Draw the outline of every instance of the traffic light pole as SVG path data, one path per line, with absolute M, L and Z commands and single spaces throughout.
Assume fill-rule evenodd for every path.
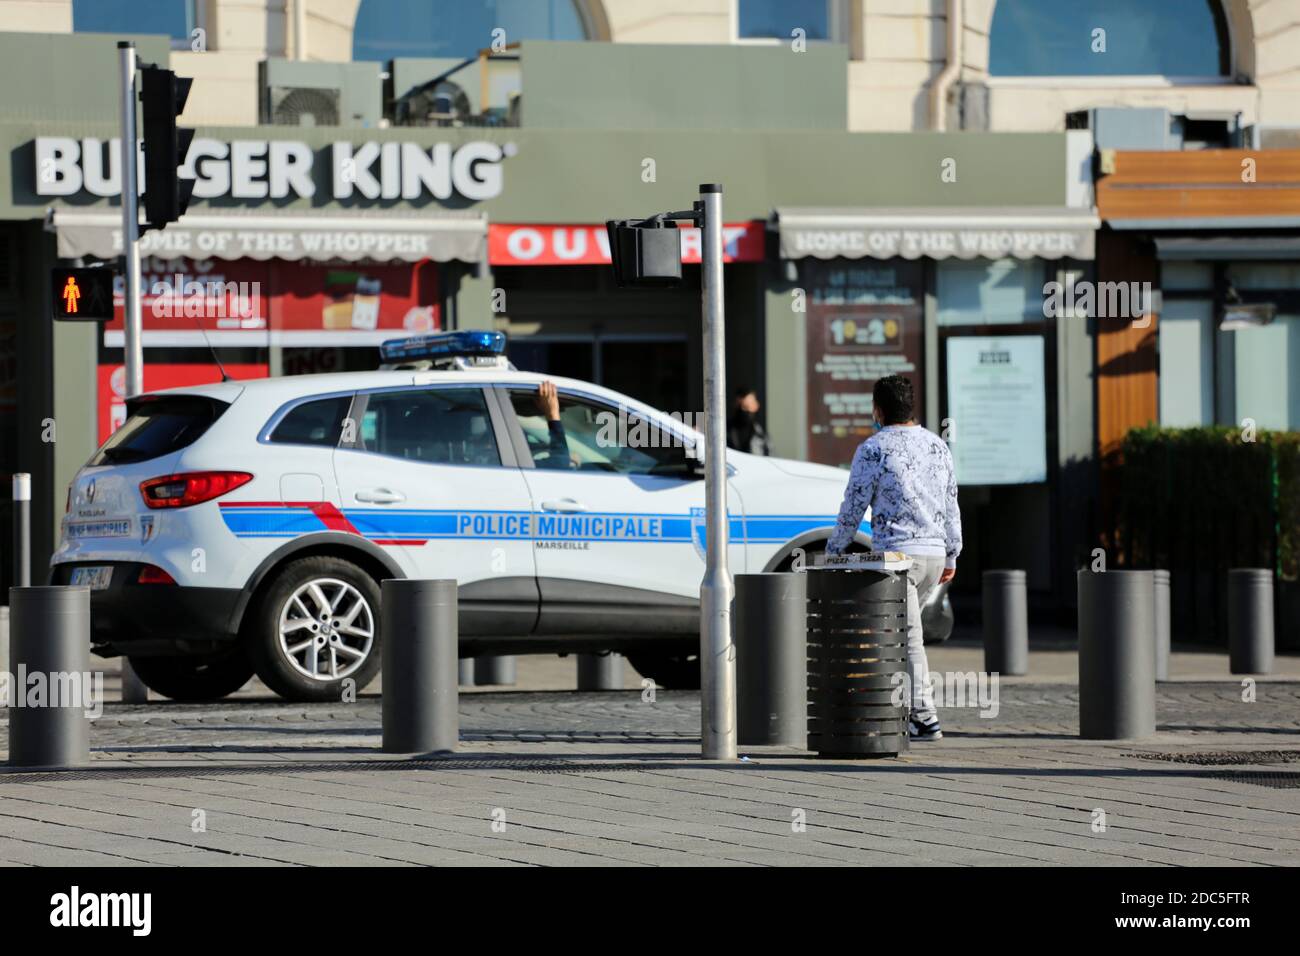
M 136 52 L 133 41 L 120 41 L 118 45 L 120 69 L 121 113 L 121 151 L 120 162 L 122 189 L 123 242 L 125 394 L 129 398 L 143 392 L 143 354 L 141 326 L 139 228 L 137 169 L 136 94 Z M 122 701 L 128 703 L 146 703 L 147 690 L 124 655 L 121 660 Z
M 727 508 L 724 288 L 723 283 L 722 186 L 706 183 L 700 187 L 702 254 L 702 312 L 703 316 L 705 427 L 706 570 L 701 586 L 702 756 L 706 759 L 731 760 L 737 757 L 735 681 L 736 677 L 735 655 L 731 637 L 731 609 L 734 587 L 728 567 L 729 532 Z
M 143 392 L 143 355 L 141 331 L 139 225 L 137 172 L 138 168 L 136 117 L 136 52 L 133 41 L 120 41 L 118 45 L 121 76 L 121 160 L 123 235 L 125 395 L 130 398 Z

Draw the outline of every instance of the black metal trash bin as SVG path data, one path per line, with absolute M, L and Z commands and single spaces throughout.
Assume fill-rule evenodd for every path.
M 906 680 L 907 590 L 905 573 L 821 566 L 807 570 L 807 615 L 808 749 L 829 757 L 868 757 L 895 756 L 908 750 L 908 712 L 900 690 L 900 680 Z

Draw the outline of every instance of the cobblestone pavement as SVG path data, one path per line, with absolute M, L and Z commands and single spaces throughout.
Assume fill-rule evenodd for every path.
M 210 705 L 110 705 L 93 725 L 91 766 L 77 771 L 23 771 L 0 767 L 0 863 L 24 865 L 220 864 L 577 864 L 590 865 L 795 864 L 1086 864 L 1296 864 L 1300 854 L 1300 682 L 1259 683 L 1249 704 L 1238 682 L 1160 684 L 1157 735 L 1131 743 L 1079 741 L 1076 694 L 1069 683 L 1003 685 L 997 717 L 981 718 L 975 709 L 944 710 L 945 737 L 894 760 L 826 761 L 797 750 L 751 747 L 737 763 L 705 763 L 698 758 L 698 695 L 660 691 L 648 702 L 639 691 L 462 693 L 460 750 L 453 756 L 410 759 L 381 755 L 377 696 L 346 705 L 293 705 L 265 698 Z

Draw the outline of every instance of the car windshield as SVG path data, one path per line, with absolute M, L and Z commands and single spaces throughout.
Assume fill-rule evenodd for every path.
M 225 403 L 203 396 L 170 395 L 144 398 L 129 404 L 130 415 L 92 457 L 88 465 L 93 466 L 147 461 L 182 449 L 196 441 L 229 406 Z

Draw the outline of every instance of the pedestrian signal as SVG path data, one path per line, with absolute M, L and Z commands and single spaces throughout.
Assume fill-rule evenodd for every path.
M 73 269 L 57 268 L 52 271 L 52 294 L 53 316 L 55 320 L 106 322 L 114 319 L 114 270 L 107 268 Z

